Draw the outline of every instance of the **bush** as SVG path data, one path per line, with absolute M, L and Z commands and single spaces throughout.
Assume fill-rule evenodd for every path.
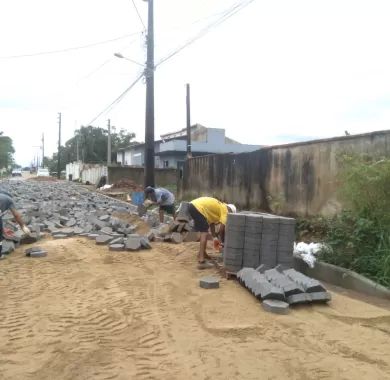
M 347 209 L 329 221 L 326 241 L 332 248 L 332 252 L 323 252 L 321 257 L 324 261 L 347 268 L 351 269 L 368 277 L 388 287 L 390 286 L 390 195 L 390 158 L 375 160 L 365 157 L 360 157 L 344 156 L 342 162 L 341 180 L 342 184 L 340 194 Z

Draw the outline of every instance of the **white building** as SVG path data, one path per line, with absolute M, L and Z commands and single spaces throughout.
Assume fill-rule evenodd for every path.
M 241 144 L 225 136 L 225 129 L 209 128 L 197 124 L 191 127 L 191 140 L 192 156 L 198 156 L 222 153 L 241 153 L 254 151 L 260 149 L 260 145 Z M 177 168 L 182 165 L 186 157 L 187 146 L 186 137 L 186 128 L 179 131 L 162 135 L 160 140 L 155 141 L 155 168 Z M 120 150 L 117 154 L 117 163 L 122 165 L 139 166 L 144 166 L 144 155 L 145 143 L 131 146 Z

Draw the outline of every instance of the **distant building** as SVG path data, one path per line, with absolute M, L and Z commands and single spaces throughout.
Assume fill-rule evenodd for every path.
M 197 124 L 191 127 L 191 138 L 192 156 L 199 156 L 220 153 L 239 153 L 255 151 L 262 147 L 258 145 L 241 144 L 225 136 L 225 129 L 209 128 Z M 179 131 L 161 135 L 161 139 L 155 142 L 155 168 L 178 168 L 184 161 L 186 157 L 187 146 L 186 141 L 186 128 Z M 117 155 L 117 163 L 122 165 L 139 166 L 144 166 L 144 153 L 145 143 L 135 144 L 126 148 L 120 149 Z

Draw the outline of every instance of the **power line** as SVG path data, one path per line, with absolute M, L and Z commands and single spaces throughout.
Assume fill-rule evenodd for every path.
M 179 53 L 184 49 L 195 42 L 201 38 L 213 29 L 221 24 L 246 7 L 256 0 L 247 0 L 245 1 L 241 1 L 237 3 L 230 8 L 223 12 L 221 12 L 221 17 L 216 20 L 208 25 L 199 32 L 196 35 L 180 46 L 178 47 L 157 63 L 155 67 L 159 66 L 173 57 Z
M 146 31 L 146 27 L 140 14 L 134 0 L 131 0 L 136 12 L 141 23 L 144 29 L 144 31 Z
M 144 75 L 144 72 L 143 72 L 137 76 L 137 77 L 128 88 L 123 91 L 115 100 L 102 111 L 87 124 L 88 125 L 92 125 L 100 116 L 109 111 L 121 101 L 125 96 L 136 84 Z
M 125 39 L 138 34 L 140 34 L 143 32 L 136 32 L 129 34 L 125 35 L 111 39 L 83 45 L 75 47 L 71 47 L 62 49 L 33 53 L 16 55 L 6 56 L 0 56 L 0 59 L 12 59 L 32 57 L 55 54 L 64 53 L 72 51 L 84 49 L 89 48 L 91 48 L 99 45 L 106 44 L 120 40 Z

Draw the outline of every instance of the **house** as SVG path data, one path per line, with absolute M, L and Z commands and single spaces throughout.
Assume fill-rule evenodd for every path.
M 225 136 L 225 130 L 217 128 L 207 128 L 199 124 L 191 126 L 191 147 L 193 156 L 199 156 L 220 153 L 239 153 L 255 151 L 262 147 L 259 145 L 241 144 Z M 187 134 L 186 127 L 182 130 L 162 135 L 160 140 L 155 141 L 155 168 L 176 168 L 180 166 L 186 158 L 187 146 L 186 138 Z M 117 163 L 123 165 L 140 166 L 144 166 L 144 154 L 145 144 L 141 143 L 119 150 L 117 154 Z

